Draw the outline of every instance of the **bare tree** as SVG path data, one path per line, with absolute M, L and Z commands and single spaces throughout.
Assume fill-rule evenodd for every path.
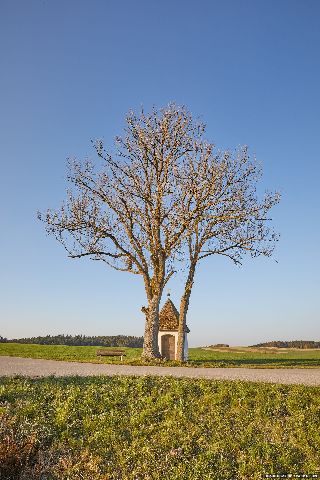
M 243 257 L 247 253 L 254 257 L 261 255 L 267 256 L 271 255 L 278 237 L 270 226 L 269 210 L 280 201 L 280 193 L 267 193 L 263 199 L 259 200 L 256 191 L 257 183 L 261 175 L 261 169 L 255 160 L 250 158 L 247 147 L 241 148 L 234 152 L 226 151 L 215 151 L 214 146 L 204 142 L 200 147 L 205 154 L 190 158 L 184 167 L 183 177 L 185 182 L 184 189 L 192 192 L 191 205 L 194 201 L 200 205 L 199 214 L 190 225 L 185 235 L 185 255 L 188 260 L 187 273 L 184 290 L 180 303 L 180 309 L 178 343 L 177 360 L 184 361 L 184 345 L 187 311 L 198 262 L 213 255 L 221 255 L 228 258 L 237 265 L 241 265 Z
M 116 138 L 116 151 L 109 154 L 101 140 L 93 142 L 97 154 L 101 161 L 101 167 L 97 168 L 92 162 L 69 161 L 69 172 L 68 179 L 72 186 L 66 201 L 58 211 L 49 210 L 44 214 L 38 213 L 39 218 L 45 223 L 47 232 L 55 237 L 65 248 L 71 258 L 87 257 L 100 261 L 117 270 L 143 276 L 148 305 L 142 309 L 146 316 L 143 353 L 146 358 L 159 357 L 157 338 L 159 325 L 159 305 L 163 289 L 173 273 L 175 261 L 180 251 L 185 232 L 190 231 L 195 218 L 199 218 L 203 203 L 192 191 L 186 188 L 186 178 L 180 173 L 186 171 L 186 164 L 201 162 L 202 152 L 200 146 L 204 128 L 201 123 L 194 122 L 189 112 L 184 108 L 171 104 L 166 108 L 146 114 L 142 111 L 139 116 L 130 111 L 126 119 L 125 135 Z

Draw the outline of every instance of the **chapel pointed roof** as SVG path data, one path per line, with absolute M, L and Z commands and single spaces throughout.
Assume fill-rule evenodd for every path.
M 173 331 L 178 330 L 179 324 L 179 313 L 177 309 L 169 297 L 161 309 L 159 316 L 159 330 L 166 330 Z M 189 333 L 189 329 L 186 325 L 186 332 Z

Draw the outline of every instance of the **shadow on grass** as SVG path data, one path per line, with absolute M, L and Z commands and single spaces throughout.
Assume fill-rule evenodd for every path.
M 208 360 L 210 359 L 192 360 L 190 359 L 188 363 L 195 366 L 209 366 L 210 363 L 213 367 L 216 363 L 217 366 L 235 366 L 233 367 L 249 365 L 266 366 L 272 366 L 277 367 L 281 366 L 286 367 L 320 367 L 320 359 L 275 359 L 224 359 Z

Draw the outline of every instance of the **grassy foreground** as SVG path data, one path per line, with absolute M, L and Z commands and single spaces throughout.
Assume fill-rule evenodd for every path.
M 270 348 L 231 347 L 233 348 L 217 349 L 189 348 L 189 360 L 184 366 L 203 367 L 253 367 L 265 368 L 320 367 L 320 349 L 307 350 L 297 349 Z M 102 347 L 82 346 L 42 345 L 38 345 L 11 343 L 0 343 L 0 355 L 3 355 L 70 361 L 100 363 L 120 363 L 120 357 L 96 357 L 96 350 Z M 123 364 L 142 365 L 147 364 L 141 360 L 142 349 L 138 348 L 123 348 L 127 355 L 124 359 Z M 155 365 L 175 366 L 180 364 L 177 362 L 167 361 L 148 362 Z
M 0 378 L 0 479 L 11 480 L 153 480 L 232 480 L 262 479 L 265 474 L 296 473 L 320 473 L 320 387 L 289 386 L 235 382 L 146 377 L 136 378 L 124 377 L 23 379 L 25 378 Z

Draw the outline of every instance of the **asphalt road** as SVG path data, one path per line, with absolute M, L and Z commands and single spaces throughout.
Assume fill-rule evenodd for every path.
M 104 375 L 108 376 L 117 375 L 142 376 L 146 375 L 200 378 L 219 380 L 239 380 L 257 382 L 264 382 L 282 384 L 291 384 L 320 385 L 320 368 L 312 369 L 305 368 L 279 369 L 223 368 L 208 368 L 174 367 L 138 366 L 107 364 L 97 364 L 35 359 L 5 356 L 0 356 L 0 376 L 8 376 L 21 375 L 30 377 L 57 376 L 83 376 Z

